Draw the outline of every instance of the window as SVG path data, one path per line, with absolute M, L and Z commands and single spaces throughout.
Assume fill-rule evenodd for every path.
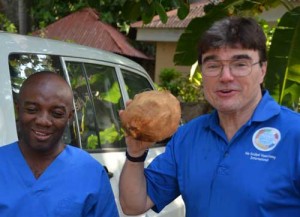
M 114 67 L 88 63 L 66 62 L 67 69 L 69 74 L 73 91 L 79 126 L 79 130 L 82 146 L 85 149 L 90 151 L 99 149 L 116 148 L 120 148 L 125 147 L 124 136 L 121 126 L 118 114 L 119 109 L 124 108 L 122 96 Z
M 152 90 L 153 88 L 147 79 L 147 78 L 136 73 L 131 72 L 127 70 L 121 69 L 122 73 L 126 87 L 128 94 L 129 98 L 132 99 L 133 99 L 136 94 L 149 90 Z

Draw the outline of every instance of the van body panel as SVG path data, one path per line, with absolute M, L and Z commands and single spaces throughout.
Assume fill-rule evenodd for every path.
M 12 120 L 15 120 L 14 105 L 12 93 L 9 73 L 8 60 L 7 58 L 0 58 L 1 69 L 0 74 L 0 85 L 1 89 L 0 94 L 0 130 L 1 134 L 0 139 L 0 146 L 2 145 L 9 144 L 16 141 L 17 139 L 17 133 L 15 124 L 11 124 Z M 0 45 L 0 49 L 1 51 L 1 47 Z

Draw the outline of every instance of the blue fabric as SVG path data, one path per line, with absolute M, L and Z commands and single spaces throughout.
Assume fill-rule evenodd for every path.
M 114 217 L 119 216 L 116 206 L 114 197 L 107 174 L 101 165 L 87 153 L 80 149 L 70 146 L 66 146 L 64 151 L 60 153 L 39 178 L 35 178 L 24 158 L 17 143 L 14 143 L 0 148 L 0 216 L 11 217 L 78 217 L 82 216 L 87 217 Z
M 300 118 L 299 114 L 279 105 L 265 92 L 261 101 L 249 121 L 228 141 L 224 132 L 219 125 L 217 113 L 201 116 L 180 127 L 176 133 L 167 145 L 165 153 L 158 156 L 148 167 L 145 171 L 147 179 L 147 193 L 155 204 L 154 210 L 158 212 L 179 195 L 183 197 L 186 207 L 186 216 L 191 217 L 285 217 L 300 217 Z

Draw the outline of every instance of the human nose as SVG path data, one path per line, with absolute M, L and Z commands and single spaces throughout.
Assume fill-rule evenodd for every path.
M 35 123 L 41 126 L 50 126 L 52 122 L 51 121 L 50 115 L 46 112 L 41 112 L 37 115 L 36 120 L 35 122 L 37 122 Z
M 234 78 L 232 74 L 231 69 L 229 64 L 223 64 L 220 72 L 220 80 L 224 81 L 231 80 Z

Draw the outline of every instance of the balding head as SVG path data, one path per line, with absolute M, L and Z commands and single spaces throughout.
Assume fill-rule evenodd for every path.
M 71 107 L 72 105 L 73 93 L 68 83 L 59 75 L 53 72 L 49 71 L 41 71 L 43 72 L 36 73 L 29 76 L 23 83 L 19 93 L 19 101 L 23 99 L 24 92 L 28 91 L 31 92 L 36 90 L 40 91 L 43 90 L 43 92 L 58 95 L 65 96 L 66 100 Z

